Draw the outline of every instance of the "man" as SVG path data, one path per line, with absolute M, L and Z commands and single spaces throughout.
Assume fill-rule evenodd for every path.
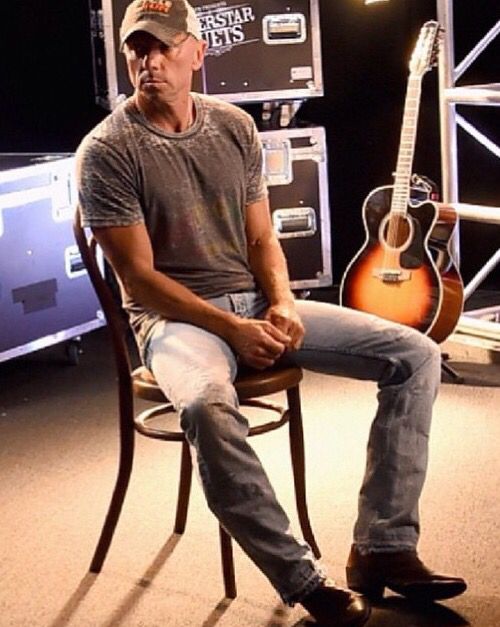
M 208 506 L 289 604 L 301 603 L 320 623 L 356 627 L 368 621 L 369 603 L 364 596 L 335 587 L 322 573 L 304 541 L 295 538 L 256 455 L 246 441 L 247 422 L 239 411 L 233 384 L 239 362 L 262 370 L 282 359 L 312 370 L 378 381 L 379 407 L 370 434 L 367 465 L 347 573 L 349 587 L 375 599 L 387 587 L 409 597 L 426 600 L 447 598 L 462 593 L 467 586 L 462 579 L 434 574 L 417 559 L 416 546 L 419 534 L 418 503 L 425 475 L 431 410 L 440 377 L 440 354 L 437 346 L 416 331 L 368 315 L 324 303 L 296 300 L 290 290 L 285 260 L 272 227 L 266 191 L 262 176 L 262 152 L 255 126 L 249 115 L 232 105 L 190 92 L 192 73 L 202 66 L 205 46 L 194 11 L 185 0 L 134 0 L 127 9 L 119 34 L 135 92 L 84 139 L 78 151 L 79 197 L 84 224 L 91 227 L 120 281 L 123 299 L 144 361 L 180 413 L 181 424 L 195 453 Z

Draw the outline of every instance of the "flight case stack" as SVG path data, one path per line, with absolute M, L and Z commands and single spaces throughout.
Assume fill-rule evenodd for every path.
M 208 45 L 204 66 L 194 79 L 193 90 L 244 106 L 249 103 L 265 103 L 262 111 L 270 112 L 282 104 L 285 108 L 306 99 L 323 95 L 320 34 L 319 0 L 210 0 L 191 0 L 200 21 L 203 36 Z M 261 132 L 264 152 L 265 174 L 269 189 L 273 223 L 286 255 L 294 290 L 331 285 L 331 245 L 326 144 L 323 127 L 297 128 L 280 128 L 288 125 L 282 121 Z M 90 5 L 96 103 L 111 110 L 132 92 L 123 56 L 119 51 L 119 26 L 129 0 L 90 0 Z

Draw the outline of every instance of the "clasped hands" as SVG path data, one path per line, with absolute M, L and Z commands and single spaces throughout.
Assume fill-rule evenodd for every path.
M 256 369 L 264 369 L 273 365 L 286 351 L 297 350 L 301 346 L 304 335 L 304 328 L 300 318 L 295 309 L 293 303 L 287 304 L 273 305 L 268 309 L 263 320 L 239 318 L 236 331 L 231 338 L 231 344 L 242 362 Z

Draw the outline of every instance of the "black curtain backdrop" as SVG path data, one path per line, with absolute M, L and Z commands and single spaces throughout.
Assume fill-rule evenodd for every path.
M 299 119 L 326 127 L 328 144 L 334 281 L 338 282 L 345 267 L 364 239 L 361 215 L 362 201 L 372 188 L 391 183 L 397 155 L 410 56 L 422 23 L 437 16 L 435 0 L 398 0 L 367 6 L 360 0 L 320 0 L 325 97 L 305 102 L 299 113 Z M 2 63 L 0 67 L 0 152 L 73 152 L 84 134 L 108 113 L 94 103 L 88 3 L 84 0 L 46 0 L 42 3 L 32 0 L 19 0 L 1 20 L 0 45 L 2 49 Z M 500 205 L 500 176 L 497 159 L 463 132 L 459 130 L 460 198 L 465 202 Z M 414 170 L 440 183 L 439 119 L 436 69 L 424 77 Z M 473 8 L 468 0 L 454 0 L 456 60 L 460 61 L 477 41 L 492 27 L 499 16 L 497 0 L 475 0 Z M 462 273 L 466 281 L 476 273 L 500 243 L 498 227 L 465 221 L 462 225 Z M 494 41 L 461 80 L 461 85 L 498 82 L 499 41 Z M 458 107 L 459 111 L 499 144 L 498 107 Z M 500 273 L 497 267 L 483 285 L 500 289 Z

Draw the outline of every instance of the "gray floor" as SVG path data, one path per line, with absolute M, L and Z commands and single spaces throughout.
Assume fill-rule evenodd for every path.
M 236 553 L 238 596 L 232 603 L 223 598 L 219 561 L 217 525 L 205 506 L 199 486 L 195 482 L 186 533 L 181 537 L 171 535 L 179 456 L 179 446 L 139 439 L 130 489 L 109 555 L 100 576 L 86 574 L 115 478 L 117 449 L 113 368 L 103 330 L 83 337 L 84 352 L 77 367 L 66 364 L 61 345 L 0 365 L 0 626 L 60 627 L 64 625 L 152 627 L 167 626 L 270 626 L 304 624 L 304 610 L 285 608 L 263 576 L 238 549 Z M 496 577 L 499 570 L 499 505 L 500 365 L 451 362 L 466 379 L 465 385 L 444 384 L 437 402 L 432 436 L 429 475 L 421 502 L 422 520 L 421 555 L 432 567 L 464 576 L 470 585 L 466 595 L 431 607 L 413 607 L 398 596 L 390 596 L 374 612 L 368 626 L 453 626 L 496 627 L 500 625 L 500 596 Z M 375 388 L 372 384 L 308 374 L 302 387 L 306 431 L 308 490 L 311 517 L 323 555 L 323 565 L 332 578 L 344 583 L 344 569 L 356 507 L 356 497 L 363 470 L 366 439 L 375 404 Z M 253 440 L 285 507 L 295 523 L 286 434 L 283 430 Z

